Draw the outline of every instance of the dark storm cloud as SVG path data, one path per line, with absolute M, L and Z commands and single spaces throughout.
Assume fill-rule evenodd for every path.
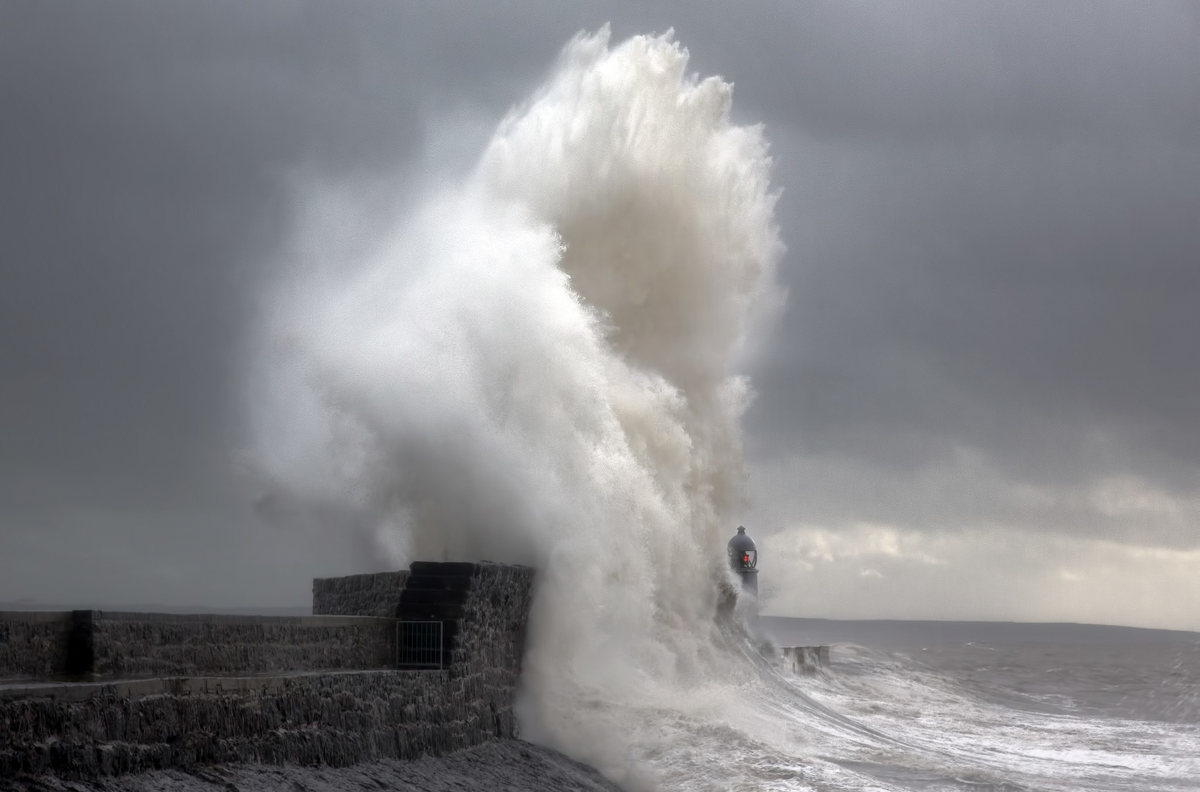
M 251 569 L 278 553 L 236 501 L 236 367 L 261 265 L 275 254 L 289 219 L 287 182 L 298 170 L 342 177 L 400 169 L 423 155 L 428 127 L 462 109 L 495 120 L 545 73 L 567 36 L 612 21 L 615 38 L 675 27 L 697 70 L 733 79 L 737 119 L 765 123 L 776 154 L 790 304 L 770 352 L 754 372 L 760 396 L 748 419 L 750 449 L 762 465 L 799 456 L 804 471 L 833 470 L 829 492 L 815 485 L 794 508 L 829 522 L 901 514 L 909 524 L 939 524 L 934 503 L 900 502 L 908 468 L 952 464 L 963 448 L 990 464 L 999 488 L 1029 482 L 1083 492 L 1097 477 L 1127 474 L 1174 493 L 1195 492 L 1200 461 L 1200 310 L 1200 12 L 1196 3 L 793 4 L 568 7 L 530 4 L 145 3 L 7 3 L 0 10 L 0 537 L 36 567 L 54 557 L 81 570 L 106 539 L 132 549 L 109 559 L 114 569 L 213 567 L 219 542 L 245 550 L 218 590 L 260 596 Z M 944 517 L 994 519 L 1085 535 L 1087 510 L 1034 510 L 983 491 L 947 501 Z M 1162 530 L 1112 527 L 1107 537 L 1167 542 Z M 178 596 L 209 596 L 217 589 L 179 574 Z M 106 576 L 96 571 L 78 589 L 102 596 Z M 304 580 L 308 566 L 255 580 Z M 1194 528 L 1168 544 L 1196 546 Z
M 533 49 L 515 37 L 497 54 L 479 50 L 503 20 L 479 18 L 465 31 L 386 4 L 362 5 L 353 13 L 318 4 L 8 4 L 0 12 L 0 93 L 7 106 L 0 141 L 3 170 L 0 192 L 5 265 L 0 290 L 3 451 L 0 458 L 7 480 L 29 486 L 69 478 L 71 491 L 102 498 L 123 490 L 140 501 L 166 487 L 186 496 L 230 444 L 222 432 L 229 405 L 231 351 L 239 340 L 253 268 L 278 241 L 286 211 L 284 189 L 291 168 L 310 168 L 343 176 L 387 168 L 412 156 L 421 146 L 425 114 L 444 97 L 462 96 L 467 85 L 483 95 L 508 81 L 503 103 L 512 102 L 552 59 L 563 33 Z M 514 50 L 528 63 L 524 68 L 510 65 Z M 195 471 L 190 461 L 209 455 Z
M 1162 3 L 1149 10 L 1119 3 L 978 3 L 974 4 L 881 2 L 870 4 L 776 4 L 751 7 L 740 15 L 745 24 L 723 28 L 724 49 L 740 52 L 739 98 L 751 97 L 778 110 L 777 117 L 821 137 L 923 146 L 1002 135 L 1063 141 L 1127 139 L 1151 134 L 1183 142 L 1200 141 L 1200 112 L 1194 100 L 1196 15 L 1195 5 Z
M 573 26 L 546 31 L 511 18 L 504 9 L 466 14 L 475 24 L 464 28 L 428 7 L 371 4 L 354 8 L 277 2 L 248 6 L 238 3 L 5 4 L 0 10 L 0 246 L 0 537 L 3 541 L 0 597 L 133 598 L 158 569 L 191 569 L 158 591 L 163 599 L 256 600 L 304 592 L 306 576 L 353 562 L 343 548 L 314 545 L 305 559 L 313 568 L 270 571 L 292 544 L 263 530 L 250 509 L 253 495 L 238 481 L 237 368 L 262 264 L 272 258 L 289 221 L 288 186 L 296 171 L 346 177 L 400 167 L 422 149 L 425 126 L 457 101 L 483 103 L 497 116 L 545 71 Z M 507 31 L 502 46 L 488 47 L 498 31 Z
M 768 369 L 759 378 L 762 396 L 752 424 L 783 453 L 798 442 L 815 449 L 892 459 L 903 465 L 964 443 L 983 448 L 1035 476 L 1088 476 L 1087 439 L 1111 433 L 1123 452 L 1095 464 L 1146 466 L 1194 486 L 1200 439 L 1195 418 L 1197 313 L 1190 308 L 1200 290 L 1200 193 L 1200 77 L 1196 5 L 1159 5 L 1152 10 L 1091 4 L 903 5 L 816 13 L 794 25 L 768 25 L 771 31 L 807 30 L 795 44 L 796 88 L 777 92 L 775 140 L 785 186 L 784 229 L 792 253 L 792 305 Z M 758 46 L 765 64 L 785 59 L 779 31 Z M 765 84 L 739 74 L 739 100 Z
M 87 492 L 96 480 L 136 476 L 137 498 L 154 497 L 159 486 L 189 491 L 189 462 L 217 449 L 229 375 L 227 362 L 241 319 L 239 278 L 251 255 L 268 243 L 281 208 L 275 178 L 308 148 L 319 148 L 327 160 L 348 149 L 376 158 L 414 138 L 401 86 L 388 89 L 388 101 L 369 106 L 362 95 L 383 91 L 346 70 L 336 27 L 318 40 L 305 40 L 300 15 L 226 14 L 216 7 L 67 5 L 9 4 L 3 12 L 0 76 L 7 112 L 0 148 L 5 161 L 1 193 L 5 267 L 3 295 L 3 419 L 5 477 L 65 477 Z M 354 117 L 338 112 L 346 94 L 365 111 Z
M 810 444 L 841 447 L 856 433 L 933 443 L 968 442 L 1031 464 L 1042 454 L 1061 475 L 1079 472 L 1058 464 L 1064 433 L 1078 445 L 1095 429 L 1110 432 L 1171 464 L 1200 460 L 1200 435 L 1193 418 L 1199 378 L 1194 341 L 1200 337 L 1200 314 L 1191 309 L 1200 287 L 1196 184 L 1200 182 L 1200 149 L 1146 146 L 1042 149 L 1018 141 L 932 151 L 864 150 L 850 163 L 813 163 L 808 169 L 811 200 L 823 203 L 792 252 L 802 258 L 779 348 L 760 384 L 764 395 L 758 420 L 775 425 L 792 416 Z M 907 443 L 900 458 L 922 450 Z

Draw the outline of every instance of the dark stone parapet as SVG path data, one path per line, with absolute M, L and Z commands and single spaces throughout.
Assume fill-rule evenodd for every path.
M 0 678 L 123 677 L 168 675 L 274 673 L 305 670 L 371 669 L 395 667 L 395 620 L 388 618 L 348 616 L 324 617 L 272 617 L 85 611 L 62 613 L 0 613 Z
M 450 674 L 452 680 L 470 693 L 475 702 L 480 723 L 488 720 L 497 737 L 517 736 L 518 730 L 513 709 L 520 677 L 527 621 L 533 594 L 534 570 L 529 567 L 481 564 L 476 569 L 473 583 L 464 602 L 464 614 L 458 625 L 451 651 Z
M 71 612 L 18 612 L 0 611 L 0 677 L 29 678 L 57 677 L 66 673 L 68 649 L 74 622 Z
M 0 777 L 51 773 L 71 779 L 203 764 L 246 761 L 340 766 L 380 758 L 407 759 L 450 751 L 495 737 L 490 724 L 480 722 L 470 701 L 463 698 L 444 672 L 373 671 L 258 677 L 197 677 L 50 686 L 0 687 Z
M 342 613 L 390 607 L 389 618 L 372 615 L 266 617 L 84 612 L 0 615 L 0 780 L 17 776 L 86 779 L 157 769 L 187 769 L 199 765 L 236 762 L 341 766 L 362 762 L 439 755 L 519 735 L 514 709 L 534 577 L 533 569 L 493 564 L 413 564 L 413 572 L 314 581 L 314 606 Z M 456 616 L 440 621 L 444 643 L 439 670 L 397 671 L 398 640 L 404 608 L 453 607 Z M 49 681 L 69 670 L 88 669 L 91 681 Z M 408 580 L 421 581 L 410 590 L 403 586 Z
M 275 673 L 306 670 L 379 669 L 395 666 L 395 623 L 390 619 L 355 616 L 317 617 L 266 617 L 95 612 L 93 619 L 94 673 L 104 676 L 124 676 Z
M 348 615 L 393 617 L 409 576 L 408 571 L 398 571 L 330 578 L 319 578 L 313 580 L 313 615 Z

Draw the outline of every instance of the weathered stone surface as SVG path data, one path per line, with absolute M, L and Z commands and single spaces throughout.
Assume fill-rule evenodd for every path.
M 444 625 L 455 638 L 446 671 L 375 670 L 235 676 L 297 665 L 332 663 L 367 667 L 380 661 L 379 648 L 384 643 L 394 652 L 395 619 L 341 617 L 220 617 L 90 613 L 96 670 L 127 675 L 199 670 L 231 676 L 193 675 L 84 683 L 0 684 L 0 777 L 94 779 L 109 775 L 247 762 L 341 767 L 360 762 L 438 755 L 518 735 L 513 711 L 533 582 L 533 569 L 481 564 L 455 566 L 452 577 L 471 579 L 460 587 L 462 618 Z
M 300 670 L 373 669 L 395 667 L 395 622 L 390 619 L 363 617 L 266 617 L 93 612 L 94 673 L 101 676 L 143 676 L 158 675 L 275 673 Z
M 620 788 L 603 778 L 598 772 L 550 749 L 515 740 L 496 741 L 436 758 L 429 757 L 414 761 L 381 760 L 343 768 L 316 769 L 294 766 L 279 766 L 251 763 L 200 768 L 187 772 L 177 770 L 153 771 L 121 778 L 120 788 L 129 792 L 265 792 L 272 789 L 293 792 L 360 792 L 365 789 L 390 790 L 397 792 L 461 792 L 465 790 L 520 790 L 524 792 L 620 792 Z M 0 779 L 0 791 L 13 792 L 101 792 L 114 789 L 112 782 L 64 781 L 51 776 Z
M 395 667 L 395 620 L 371 617 L 263 617 L 78 611 L 62 613 L 14 612 L 0 613 L 0 678 L 55 678 L 65 674 L 116 677 L 165 675 L 273 673 L 301 670 L 367 669 Z
M 66 685 L 38 690 L 0 689 L 0 778 L 52 772 L 67 778 L 85 778 L 199 764 L 254 761 L 339 766 L 381 758 L 411 759 L 428 754 L 444 753 L 501 736 L 481 714 L 480 704 L 451 683 L 446 672 L 373 671 L 244 678 L 187 678 L 86 685 Z
M 73 623 L 71 612 L 14 612 L 0 611 L 0 678 L 8 677 L 43 678 L 60 676 L 65 672 L 68 644 Z
M 497 734 L 506 736 L 518 734 L 513 708 L 520 676 L 527 620 L 532 600 L 534 569 L 524 567 L 490 564 L 479 564 L 464 604 L 464 616 L 458 623 L 449 669 L 451 678 L 467 695 L 478 702 L 482 717 L 492 717 Z
M 330 578 L 321 578 L 313 580 L 313 615 L 348 615 L 394 617 L 409 571 L 401 571 Z

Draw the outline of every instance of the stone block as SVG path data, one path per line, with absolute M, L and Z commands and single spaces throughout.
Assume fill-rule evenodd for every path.
M 331 578 L 321 578 L 313 580 L 313 615 L 347 615 L 393 617 L 409 574 L 407 571 L 400 571 Z
M 52 678 L 61 676 L 67 673 L 66 665 L 69 643 L 74 623 L 71 612 L 5 612 L 0 612 L 0 678 Z

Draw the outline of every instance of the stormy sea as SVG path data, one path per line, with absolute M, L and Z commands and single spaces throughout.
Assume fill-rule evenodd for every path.
M 1200 788 L 1200 651 L 1193 635 L 1035 626 L 854 624 L 764 619 L 760 627 L 777 645 L 833 643 L 832 668 L 808 676 L 792 676 L 774 656 L 764 637 L 721 612 L 734 585 L 722 551 L 730 532 L 749 507 L 740 420 L 754 396 L 747 375 L 786 299 L 775 274 L 782 258 L 767 131 L 733 113 L 733 85 L 719 77 L 691 74 L 687 50 L 669 34 L 611 42 L 608 30 L 569 42 L 540 85 L 502 119 L 465 167 L 461 157 L 423 173 L 359 184 L 305 184 L 298 197 L 293 243 L 282 254 L 247 353 L 248 464 L 267 491 L 263 512 L 283 528 L 338 526 L 377 569 L 398 569 L 415 559 L 486 559 L 538 568 L 518 717 L 527 740 L 432 762 L 434 767 L 544 760 L 565 773 L 554 787 L 540 787 L 529 776 L 475 778 L 459 787 L 412 781 L 416 766 L 357 769 L 276 779 L 303 788 L 604 788 L 643 790 L 1175 790 Z M 428 133 L 460 153 L 466 145 L 453 125 Z M 254 768 L 214 782 L 252 789 Z
M 220 790 L 338 792 L 360 789 L 433 792 L 475 789 L 521 790 L 525 792 L 631 792 L 635 790 L 858 790 L 1007 792 L 1200 789 L 1200 633 L 1092 625 L 977 622 L 839 621 L 765 616 L 760 619 L 757 637 L 736 628 L 727 634 L 730 649 L 741 656 L 728 678 L 700 684 L 682 700 L 641 707 L 629 701 L 590 702 L 593 711 L 620 710 L 625 727 L 643 736 L 628 751 L 622 779 L 614 780 L 554 749 L 524 741 L 502 741 L 416 762 L 382 761 L 343 768 L 230 765 L 187 771 L 155 771 L 100 784 L 28 778 L 12 790 L 94 790 L 117 788 L 149 792 L 216 792 Z M 797 674 L 780 664 L 776 646 L 830 645 L 831 665 Z
M 969 622 L 837 621 L 764 617 L 761 627 L 780 644 L 832 643 L 832 668 L 809 677 L 785 679 L 779 687 L 781 708 L 792 710 L 811 763 L 792 783 L 759 783 L 757 788 L 931 790 L 1175 790 L 1200 788 L 1200 633 L 1088 625 Z

